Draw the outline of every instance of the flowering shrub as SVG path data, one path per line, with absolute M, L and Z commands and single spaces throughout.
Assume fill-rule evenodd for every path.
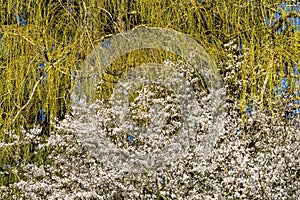
M 8 187 L 2 186 L 1 198 L 62 199 L 149 199 L 160 198 L 173 199 L 300 199 L 299 187 L 300 183 L 299 159 L 300 143 L 299 120 L 289 121 L 282 114 L 283 107 L 273 107 L 278 110 L 278 114 L 272 116 L 256 106 L 249 117 L 243 129 L 239 129 L 243 121 L 238 117 L 240 113 L 239 108 L 235 102 L 228 101 L 225 106 L 229 113 L 224 122 L 224 127 L 212 151 L 203 156 L 200 147 L 189 147 L 185 154 L 179 155 L 177 159 L 159 168 L 152 168 L 142 172 L 125 172 L 116 167 L 107 165 L 95 157 L 83 143 L 86 138 L 82 134 L 88 130 L 95 133 L 95 138 L 87 138 L 91 140 L 98 138 L 99 131 L 90 125 L 89 121 L 94 123 L 105 122 L 109 123 L 108 111 L 100 101 L 94 108 L 102 111 L 92 117 L 87 108 L 84 123 L 69 117 L 64 120 L 56 123 L 56 131 L 51 133 L 50 137 L 45 141 L 41 141 L 40 134 L 41 128 L 37 126 L 29 132 L 24 130 L 25 140 L 20 142 L 17 137 L 14 144 L 29 141 L 39 144 L 33 153 L 38 153 L 42 150 L 51 149 L 45 163 L 20 163 L 18 171 L 13 172 L 19 176 L 17 182 L 12 184 Z M 130 146 L 135 140 L 129 140 L 125 138 L 120 144 Z M 205 132 L 208 127 L 208 123 L 201 123 L 200 132 Z M 200 108 L 200 113 L 206 113 L 205 102 Z M 150 137 L 147 141 L 151 144 L 157 142 L 155 138 Z M 201 135 L 197 134 L 195 140 L 199 140 Z M 11 170 L 9 166 L 1 173 Z M 199 120 L 205 120 L 206 117 L 200 117 Z M 94 148 L 98 148 L 95 140 Z M 136 95 L 134 102 L 138 103 Z

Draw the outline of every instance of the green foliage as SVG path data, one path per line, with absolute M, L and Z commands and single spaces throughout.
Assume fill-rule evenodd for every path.
M 5 132 L 13 132 L 22 137 L 21 127 L 28 129 L 37 123 L 37 113 L 41 107 L 46 111 L 47 116 L 45 135 L 51 131 L 50 120 L 61 119 L 68 110 L 69 96 L 73 71 L 79 68 L 83 60 L 100 41 L 104 36 L 125 31 L 141 25 L 174 29 L 190 35 L 200 43 L 214 59 L 223 75 L 227 74 L 226 64 L 230 59 L 227 54 L 236 55 L 244 54 L 240 67 L 228 82 L 229 86 L 228 95 L 230 99 L 239 94 L 241 105 L 241 110 L 245 110 L 246 101 L 256 100 L 268 108 L 273 107 L 274 93 L 274 87 L 283 75 L 284 65 L 292 69 L 291 61 L 299 65 L 299 33 L 294 33 L 290 28 L 278 35 L 275 26 L 266 26 L 266 17 L 275 16 L 279 0 L 258 0 L 252 1 L 228 0 L 208 0 L 200 2 L 196 0 L 134 0 L 130 1 L 120 0 L 104 0 L 100 1 L 92 0 L 73 1 L 61 0 L 24 0 L 1 0 L 0 5 L 1 42 L 0 56 L 0 142 L 9 142 L 10 138 Z M 24 146 L 0 147 L 0 167 L 9 162 L 21 152 L 24 163 L 31 159 L 30 152 Z M 117 60 L 110 68 L 120 70 L 120 65 L 133 66 L 137 63 L 150 62 L 153 56 L 145 56 L 145 52 L 135 52 L 126 56 L 123 61 Z M 243 49 L 227 50 L 223 45 L 233 40 L 237 45 L 243 44 Z M 167 59 L 174 60 L 174 55 L 157 52 L 152 52 L 159 61 L 165 54 Z M 100 95 L 106 98 L 110 95 L 112 86 L 100 90 Z M 18 15 L 27 21 L 24 26 L 18 19 Z M 44 63 L 44 68 L 40 70 L 39 63 Z M 239 86 L 234 84 L 239 80 L 243 83 Z M 282 23 L 287 19 L 282 18 Z

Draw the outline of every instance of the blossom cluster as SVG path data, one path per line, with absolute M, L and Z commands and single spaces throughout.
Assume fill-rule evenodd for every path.
M 34 154 L 46 151 L 44 162 L 28 163 L 19 163 L 19 168 L 11 169 L 7 165 L 7 171 L 2 172 L 1 176 L 13 171 L 18 177 L 18 181 L 7 186 L 1 186 L 0 198 L 25 199 L 195 199 L 300 199 L 300 133 L 299 129 L 300 123 L 297 117 L 291 120 L 282 115 L 285 107 L 274 107 L 277 113 L 271 114 L 260 108 L 259 103 L 244 122 L 241 118 L 240 107 L 236 101 L 227 100 L 224 106 L 227 114 L 225 118 L 221 116 L 223 127 L 219 127 L 218 138 L 204 136 L 211 130 L 212 122 L 211 105 L 213 94 L 197 92 L 198 106 L 196 119 L 199 123 L 194 127 L 196 134 L 191 134 L 188 138 L 193 145 L 188 145 L 182 153 L 177 153 L 175 148 L 168 149 L 176 152 L 177 158 L 157 167 L 146 168 L 146 162 L 143 170 L 121 170 L 127 167 L 132 154 L 136 156 L 146 156 L 156 152 L 156 146 L 162 148 L 170 143 L 172 137 L 178 134 L 181 113 L 176 96 L 172 96 L 172 92 L 162 87 L 158 89 L 159 93 L 150 93 L 154 89 L 149 86 L 141 89 L 133 96 L 130 109 L 133 121 L 145 125 L 150 124 L 152 115 L 148 115 L 156 102 L 162 107 L 163 116 L 167 119 L 165 126 L 174 129 L 169 132 L 158 132 L 153 137 L 147 135 L 139 141 L 126 133 L 124 127 L 117 127 L 118 122 L 114 115 L 117 110 L 111 110 L 105 103 L 98 100 L 95 104 L 85 107 L 83 103 L 80 109 L 81 116 L 78 120 L 68 115 L 63 121 L 53 122 L 55 129 L 45 141 L 41 139 L 41 127 L 37 126 L 30 130 L 23 130 L 24 140 L 13 134 L 14 141 L 7 143 L 0 143 L 0 149 L 15 145 L 33 143 L 37 144 Z M 230 83 L 231 77 L 239 68 L 241 58 L 236 57 L 231 62 L 225 80 L 226 84 Z M 201 144 L 209 146 L 209 151 L 205 151 Z M 126 152 L 121 160 L 116 155 Z M 203 143 L 204 139 L 212 139 L 207 143 Z M 168 153 L 160 155 L 167 157 Z M 121 148 L 125 151 L 116 151 Z M 234 46 L 234 43 L 228 45 Z

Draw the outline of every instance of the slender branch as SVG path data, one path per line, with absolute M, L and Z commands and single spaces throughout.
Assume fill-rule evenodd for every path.
M 20 114 L 29 104 L 33 98 L 34 95 L 37 88 L 37 87 L 41 81 L 45 78 L 45 76 L 41 76 L 36 82 L 30 95 L 28 100 L 18 111 L 11 123 L 12 124 L 14 123 Z M 68 55 L 69 51 L 63 56 L 63 57 L 58 60 L 47 69 L 45 74 L 47 74 L 50 70 L 51 68 L 55 68 L 55 66 L 61 62 L 63 60 L 64 60 L 67 55 Z
M 42 81 L 44 78 L 44 76 L 41 76 L 37 82 L 36 82 L 30 95 L 29 99 L 18 111 L 11 123 L 12 124 L 14 123 L 22 111 L 28 106 L 31 101 L 33 97 L 37 87 L 41 80 Z M 47 71 L 48 72 L 53 66 L 50 66 Z
M 31 40 L 27 38 L 23 35 L 17 34 L 18 33 L 8 32 L 8 34 L 21 37 L 22 38 L 32 45 L 32 46 L 36 46 L 36 44 L 31 41 Z

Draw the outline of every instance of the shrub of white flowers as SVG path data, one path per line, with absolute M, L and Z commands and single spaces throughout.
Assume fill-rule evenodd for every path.
M 163 165 L 142 165 L 144 170 L 123 170 L 122 166 L 114 166 L 114 158 L 119 159 L 120 155 L 113 157 L 104 148 L 111 150 L 112 146 L 116 149 L 122 148 L 126 150 L 111 153 L 123 153 L 123 157 L 132 155 L 141 156 L 141 164 L 143 160 L 142 155 L 135 152 L 155 152 L 157 147 L 162 148 L 170 142 L 179 129 L 177 116 L 184 113 L 178 108 L 180 104 L 174 90 L 160 86 L 149 85 L 136 90 L 127 109 L 132 112 L 132 120 L 142 124 L 147 131 L 147 124 L 153 119 L 157 120 L 156 111 L 151 111 L 153 104 L 161 109 L 161 116 L 168 118 L 165 133 L 159 132 L 156 136 L 142 135 L 127 135 L 128 127 L 116 127 L 116 107 L 108 106 L 100 100 L 86 106 L 78 106 L 76 112 L 80 113 L 80 118 L 68 116 L 62 121 L 52 122 L 56 129 L 46 140 L 41 139 L 41 127 L 37 126 L 29 131 L 23 131 L 25 140 L 21 140 L 17 137 L 10 143 L 1 143 L 0 148 L 11 145 L 20 145 L 30 142 L 37 143 L 36 154 L 42 151 L 48 152 L 47 157 L 48 162 L 44 163 L 20 164 L 20 169 L 12 169 L 8 166 L 0 172 L 7 175 L 12 171 L 19 176 L 18 181 L 6 187 L 2 185 L 0 199 L 173 199 L 300 199 L 300 193 L 300 135 L 298 119 L 286 119 L 284 115 L 286 108 L 281 99 L 274 103 L 274 109 L 276 113 L 272 115 L 261 109 L 258 102 L 253 102 L 253 109 L 246 122 L 242 122 L 240 115 L 241 111 L 237 103 L 239 99 L 228 99 L 224 105 L 227 113 L 226 117 L 222 118 L 223 127 L 219 127 L 219 134 L 210 151 L 203 156 L 203 148 L 199 144 L 203 144 L 203 136 L 209 132 L 211 127 L 211 103 L 214 96 L 205 92 L 198 95 L 201 100 L 197 104 L 197 114 L 196 119 L 199 123 L 194 134 L 190 135 L 191 145 L 173 159 L 169 160 Z M 234 58 L 226 65 L 231 72 L 225 76 L 225 87 L 227 91 L 231 89 L 226 83 L 235 73 L 239 73 L 240 59 Z M 165 63 L 166 67 L 180 66 L 185 70 L 185 63 L 176 64 L 169 61 Z M 124 91 L 128 83 L 121 81 L 118 87 Z M 108 146 L 100 143 L 99 135 L 106 139 Z M 125 167 L 132 167 L 129 161 L 124 160 Z M 133 71 L 133 76 L 141 73 Z M 87 138 L 84 133 L 89 133 Z M 237 44 L 231 43 L 232 47 Z

